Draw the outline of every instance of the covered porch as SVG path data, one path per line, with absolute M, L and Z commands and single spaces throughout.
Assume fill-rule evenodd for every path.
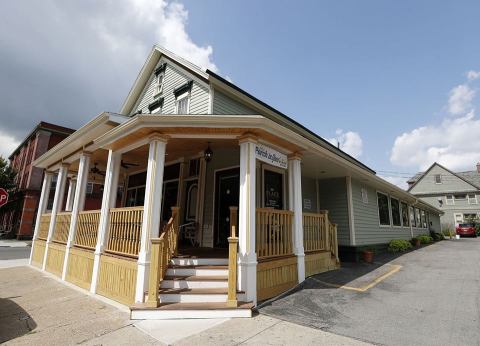
M 303 179 L 317 179 L 318 171 L 314 155 L 292 138 L 277 132 L 265 118 L 252 116 L 238 117 L 207 116 L 203 117 L 175 116 L 168 117 L 136 116 L 103 133 L 85 145 L 68 148 L 60 159 L 42 162 L 46 168 L 30 263 L 80 287 L 130 306 L 134 305 L 132 319 L 153 315 L 152 311 L 165 311 L 167 305 L 184 302 L 186 289 L 192 290 L 192 282 L 205 284 L 204 289 L 216 289 L 214 301 L 204 301 L 224 311 L 247 310 L 258 302 L 277 295 L 302 282 L 307 276 L 339 266 L 336 226 L 329 221 L 328 211 L 321 210 L 317 202 L 305 200 L 302 185 Z M 92 183 L 99 185 L 101 208 L 88 210 L 85 200 Z M 196 266 L 210 266 L 216 275 L 205 275 L 218 286 L 209 287 Z M 56 181 L 53 205 L 47 210 L 49 192 L 54 174 Z

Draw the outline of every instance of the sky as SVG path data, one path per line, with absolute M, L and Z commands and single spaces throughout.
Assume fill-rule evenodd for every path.
M 147 0 L 74 1 L 70 0 L 0 0 L 0 155 L 8 156 L 37 123 L 42 120 L 77 129 L 103 111 L 118 111 L 154 43 L 160 44 L 203 68 L 208 68 L 231 80 L 240 87 L 306 126 L 360 160 L 388 180 L 402 187 L 409 176 L 428 167 L 436 161 L 455 171 L 473 170 L 480 159 L 480 120 L 478 116 L 480 76 L 480 47 L 478 43 L 480 3 L 476 1 L 354 1 L 266 1 L 183 0 L 179 1 Z

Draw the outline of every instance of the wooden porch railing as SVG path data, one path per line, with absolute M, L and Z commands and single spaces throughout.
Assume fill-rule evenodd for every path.
M 151 239 L 151 257 L 149 279 L 148 300 L 147 298 L 146 305 L 150 307 L 158 307 L 159 303 L 159 286 L 165 275 L 168 268 L 169 262 L 176 252 L 178 245 L 179 218 L 178 213 L 178 207 L 172 207 L 172 216 L 164 228 L 162 233 L 159 238 Z
M 256 208 L 256 250 L 258 258 L 265 258 L 289 255 L 293 253 L 292 234 L 292 227 L 293 211 L 278 210 L 267 208 Z
M 53 241 L 63 244 L 66 244 L 68 239 L 69 230 L 71 218 L 71 212 L 58 212 L 55 221 L 55 225 L 54 232 L 52 238 Z
M 324 213 L 303 213 L 304 244 L 304 249 L 306 252 L 313 251 L 319 251 L 327 249 L 326 236 L 326 232 L 328 225 L 328 215 L 325 211 Z
M 46 213 L 41 215 L 39 231 L 38 236 L 39 239 L 43 240 L 47 240 L 49 227 L 51 218 L 51 214 L 50 213 Z
M 90 211 L 85 211 L 79 212 L 76 232 L 75 234 L 74 245 L 80 247 L 91 249 L 95 249 L 97 241 L 98 228 L 99 224 L 100 214 L 100 210 L 94 210 Z
M 110 209 L 109 214 L 109 222 L 108 241 L 105 250 L 106 252 L 124 256 L 137 258 L 140 248 L 141 232 L 143 217 L 143 206 L 139 207 L 117 208 Z
M 337 262 L 339 262 L 338 249 L 337 229 L 337 225 L 335 224 L 331 224 L 331 222 L 329 225 L 329 229 L 330 249 L 331 254 L 335 257 Z
M 231 233 L 228 239 L 229 245 L 228 277 L 228 287 L 227 306 L 232 307 L 238 307 L 237 294 L 237 260 L 238 244 L 239 240 L 236 235 L 237 223 L 237 219 L 238 207 L 230 207 L 230 227 Z

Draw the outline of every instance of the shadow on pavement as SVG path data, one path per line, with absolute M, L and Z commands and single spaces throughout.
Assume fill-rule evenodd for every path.
M 0 298 L 0 344 L 24 335 L 29 333 L 37 327 L 36 323 L 24 309 L 11 299 L 17 297 L 9 297 L 7 298 Z

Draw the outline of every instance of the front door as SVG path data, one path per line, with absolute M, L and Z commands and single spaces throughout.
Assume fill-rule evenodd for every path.
M 215 247 L 227 248 L 228 244 L 228 238 L 230 234 L 230 206 L 239 206 L 239 168 L 231 169 L 217 172 L 215 176 L 216 181 L 215 212 L 215 222 L 214 243 Z

